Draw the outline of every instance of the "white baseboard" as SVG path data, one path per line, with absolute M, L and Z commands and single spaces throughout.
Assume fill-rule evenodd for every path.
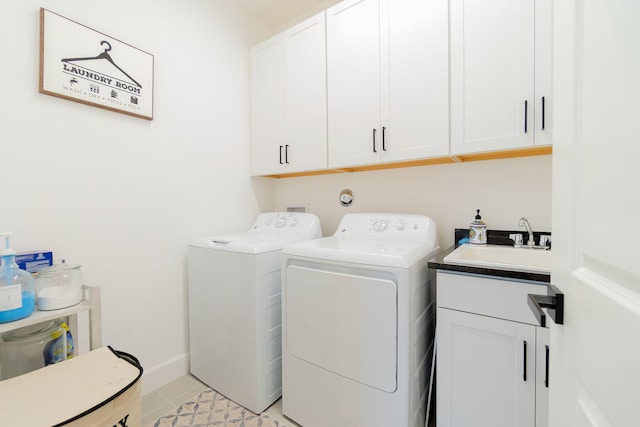
M 142 391 L 141 393 L 143 396 L 154 391 L 163 386 L 189 373 L 189 358 L 187 353 L 184 353 L 150 368 L 144 368 L 142 380 Z

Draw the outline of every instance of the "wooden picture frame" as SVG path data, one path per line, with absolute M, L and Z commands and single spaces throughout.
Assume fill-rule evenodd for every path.
M 39 92 L 61 98 L 153 121 L 153 102 L 154 58 L 151 54 L 43 8 L 40 8 L 40 57 Z

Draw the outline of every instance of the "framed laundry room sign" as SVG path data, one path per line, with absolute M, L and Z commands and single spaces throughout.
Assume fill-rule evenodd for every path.
M 39 92 L 77 102 L 149 120 L 153 120 L 153 96 L 154 58 L 151 54 L 43 8 L 40 8 L 40 63 Z

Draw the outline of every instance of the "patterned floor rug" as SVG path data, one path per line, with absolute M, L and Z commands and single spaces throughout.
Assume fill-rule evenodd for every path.
M 169 414 L 162 417 L 154 424 L 154 427 L 206 427 L 210 426 L 227 427 L 286 427 L 281 423 L 263 414 L 257 415 L 243 407 L 227 399 L 223 396 L 213 390 L 209 389 L 199 394 L 192 400 L 185 403 L 178 407 L 175 413 Z

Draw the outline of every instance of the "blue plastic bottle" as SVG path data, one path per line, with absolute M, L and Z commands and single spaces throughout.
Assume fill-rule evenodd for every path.
M 0 323 L 4 323 L 13 321 L 27 317 L 32 313 L 35 307 L 35 287 L 34 280 L 30 273 L 20 269 L 15 261 L 15 252 L 10 247 L 10 236 L 13 234 L 9 232 L 0 233 L 0 237 L 5 239 L 5 248 L 0 251 L 0 256 L 2 260 L 0 267 Z

